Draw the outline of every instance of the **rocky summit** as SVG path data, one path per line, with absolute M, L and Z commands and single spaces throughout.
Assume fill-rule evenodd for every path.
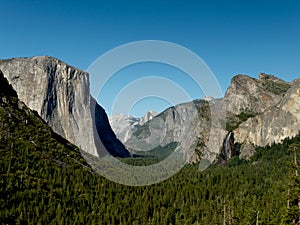
M 149 150 L 158 146 L 168 146 L 172 143 L 176 143 L 186 155 L 187 161 L 192 162 L 197 161 L 201 158 L 207 159 L 211 162 L 221 158 L 227 160 L 238 154 L 243 158 L 248 158 L 254 154 L 255 150 L 254 146 L 265 146 L 274 143 L 279 143 L 285 138 L 295 136 L 300 131 L 299 120 L 299 105 L 300 101 L 299 96 L 299 79 L 291 83 L 282 80 L 272 75 L 261 73 L 257 79 L 244 75 L 239 74 L 233 77 L 223 99 L 201 99 L 171 107 L 137 128 L 131 135 L 126 135 L 125 146 L 133 151 L 138 151 Z M 241 149 L 235 149 L 238 142 L 242 145 Z
M 243 157 L 249 158 L 250 145 L 259 146 L 263 146 L 270 145 L 274 143 L 280 143 L 286 138 L 295 137 L 299 133 L 300 127 L 300 78 L 292 82 L 288 91 L 284 94 L 282 98 L 278 103 L 273 105 L 268 108 L 263 112 L 254 117 L 250 118 L 244 122 L 240 124 L 238 128 L 234 131 L 235 133 L 235 141 L 243 144 L 241 149 L 241 153 Z
M 107 119 L 98 117 L 106 117 L 105 111 L 98 115 L 94 115 L 97 108 L 97 112 L 104 111 L 90 96 L 89 83 L 89 77 L 88 73 L 73 67 L 55 58 L 43 56 L 29 58 L 19 58 L 4 60 L 0 60 L 0 69 L 9 82 L 16 91 L 20 99 L 31 109 L 36 111 L 56 133 L 60 135 L 83 150 L 96 156 L 105 149 L 115 156 L 129 156 L 128 152 L 122 144 L 109 132 L 111 129 Z M 96 126 L 95 117 L 99 121 L 104 123 Z M 104 137 L 108 134 L 112 136 L 109 138 Z M 100 140 L 106 140 L 104 145 Z
M 250 111 L 256 113 L 260 113 L 269 107 L 279 102 L 289 87 L 289 84 L 271 75 L 260 73 L 258 79 L 253 78 L 245 75 L 237 75 L 232 78 L 231 83 L 226 92 L 225 96 L 223 100 L 229 115 L 237 115 L 242 113 L 246 111 Z
M 119 140 L 125 143 L 130 137 L 138 128 L 140 126 L 144 124 L 155 117 L 158 113 L 153 111 L 147 111 L 144 116 L 140 118 L 136 118 L 132 116 L 123 114 L 116 114 L 109 117 L 109 121 L 112 128 Z

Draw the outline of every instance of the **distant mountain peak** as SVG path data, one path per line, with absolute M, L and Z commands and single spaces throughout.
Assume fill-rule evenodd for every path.
M 150 110 L 151 111 L 147 111 L 142 118 L 139 119 L 139 125 L 142 125 L 152 119 L 157 115 L 158 115 L 158 113 L 154 111 Z
M 122 114 L 115 114 L 110 116 L 109 119 L 110 124 L 118 139 L 120 139 L 124 144 L 136 130 L 139 126 L 141 126 L 149 121 L 159 114 L 158 113 L 152 110 L 148 110 L 150 111 L 145 112 L 144 116 L 139 118 L 134 117 L 130 115 Z

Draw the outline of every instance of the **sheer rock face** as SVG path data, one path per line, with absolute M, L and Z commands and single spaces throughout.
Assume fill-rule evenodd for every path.
M 188 103 L 181 104 L 166 110 L 138 128 L 127 140 L 125 144 L 129 149 L 146 150 L 156 146 L 165 146 L 173 142 L 178 142 L 182 150 L 190 161 L 197 161 L 199 158 L 195 153 L 194 149 L 201 153 L 203 158 L 213 161 L 221 151 L 228 132 L 225 128 L 224 123 L 229 118 L 233 118 L 246 112 L 243 116 L 261 114 L 267 111 L 272 107 L 279 104 L 283 99 L 287 91 L 290 87 L 290 84 L 271 75 L 263 74 L 259 74 L 259 78 L 255 79 L 244 75 L 238 75 L 233 78 L 224 98 L 207 101 L 202 100 L 198 100 Z M 231 141 L 244 143 L 245 140 L 252 137 L 251 129 L 260 129 L 258 122 L 250 125 L 245 125 L 244 130 L 239 129 L 233 131 L 235 139 Z M 277 122 L 283 125 L 274 124 L 274 130 L 279 129 L 275 126 L 284 127 L 290 126 L 292 120 L 287 117 L 285 121 Z M 261 144 L 272 142 L 273 137 L 265 136 Z M 255 145 L 260 144 L 256 136 L 250 142 Z M 284 136 L 292 134 L 289 128 L 287 132 Z M 282 120 L 286 117 L 285 113 L 281 113 Z M 252 154 L 254 151 L 246 151 Z M 257 130 L 253 131 L 255 133 L 259 133 Z M 271 124 L 271 121 L 266 122 Z
M 279 89 L 276 93 L 276 87 L 272 87 L 276 85 L 282 86 L 288 88 L 289 84 L 271 75 L 263 74 L 259 74 L 259 79 L 252 78 L 248 76 L 244 75 L 238 75 L 232 78 L 231 84 L 227 90 L 223 101 L 226 106 L 226 109 L 229 115 L 234 114 L 236 115 L 246 111 L 252 111 L 250 112 L 260 113 L 267 109 L 267 108 L 276 104 L 282 99 L 282 94 Z M 284 90 L 281 91 L 284 92 Z
M 107 115 L 105 111 L 96 101 L 92 96 L 91 99 L 91 112 L 93 123 L 95 142 L 98 152 L 99 156 L 103 156 L 107 154 L 109 152 L 112 156 L 117 157 L 130 157 L 130 154 L 122 143 L 118 140 L 109 123 L 109 121 Z
M 17 92 L 20 99 L 31 109 L 37 111 L 39 115 L 43 118 L 54 131 L 82 149 L 92 154 L 97 155 L 93 137 L 93 129 L 90 110 L 89 79 L 88 74 L 80 70 L 74 68 L 56 59 L 48 57 L 35 57 L 33 58 L 22 58 L 0 61 L 0 68 L 3 72 L 5 76 Z
M 234 130 L 234 141 L 242 144 L 241 155 L 246 158 L 253 154 L 255 145 L 262 146 L 280 142 L 285 138 L 295 136 L 300 131 L 300 79 L 290 84 L 270 75 L 260 74 L 258 80 L 244 75 L 238 75 L 233 78 L 224 98 L 210 101 L 198 100 L 172 107 L 152 118 L 145 118 L 150 120 L 139 125 L 135 131 L 127 139 L 124 145 L 133 150 L 150 150 L 158 146 L 165 146 L 173 142 L 177 142 L 189 160 L 195 161 L 199 159 L 194 150 L 198 148 L 202 152 L 202 156 L 212 161 L 221 150 L 225 139 L 228 132 L 222 124 L 229 117 L 234 118 L 244 112 L 250 112 L 258 115 L 243 122 Z M 34 110 L 51 126 L 54 131 L 84 150 L 95 155 L 102 154 L 104 148 L 115 156 L 129 156 L 128 152 L 120 141 L 118 141 L 110 126 L 105 111 L 89 95 L 89 81 L 87 73 L 72 67 L 56 59 L 48 57 L 35 57 L 6 60 L 0 60 L 0 69 L 16 91 L 21 101 Z
M 222 130 L 220 120 L 211 120 L 211 113 L 222 112 L 218 110 L 211 110 L 211 107 L 217 108 L 220 104 L 220 100 L 213 100 L 210 102 L 201 99 L 196 101 L 180 104 L 169 108 L 137 128 L 125 143 L 126 147 L 134 151 L 144 151 L 151 150 L 159 146 L 163 147 L 175 142 L 178 143 L 176 151 L 182 152 L 187 162 L 193 162 L 199 160 L 199 156 L 194 152 L 197 145 L 200 151 L 202 151 L 205 158 L 211 161 L 213 161 L 218 151 L 218 145 L 222 144 L 223 140 L 220 140 L 220 135 L 226 136 L 226 132 Z M 211 135 L 211 127 L 214 131 L 214 135 Z
M 279 103 L 269 108 L 254 118 L 250 118 L 239 126 L 235 131 L 235 141 L 242 143 L 250 143 L 259 146 L 264 146 L 269 145 L 273 143 L 281 143 L 284 138 L 296 136 L 299 132 L 300 128 L 300 78 L 292 82 L 291 87 Z
M 0 60 L 0 69 L 18 94 L 19 98 L 31 109 L 36 111 L 47 123 L 54 131 L 74 144 L 83 150 L 96 156 L 100 150 L 96 148 L 104 148 L 98 140 L 94 141 L 100 131 L 96 132 L 96 127 L 109 130 L 110 126 L 107 120 L 98 118 L 106 116 L 105 112 L 98 116 L 91 115 L 95 113 L 95 108 L 102 109 L 95 101 L 91 110 L 91 99 L 89 89 L 89 78 L 88 73 L 72 67 L 57 59 L 50 57 L 39 56 L 31 58 L 20 58 L 5 60 Z M 111 138 L 99 137 L 105 139 L 108 146 L 114 145 L 118 141 L 113 134 Z M 120 144 L 116 144 L 120 153 L 128 154 L 128 151 Z M 96 126 L 92 118 L 97 117 L 98 121 L 105 123 Z M 106 132 L 100 132 L 100 135 L 106 135 Z

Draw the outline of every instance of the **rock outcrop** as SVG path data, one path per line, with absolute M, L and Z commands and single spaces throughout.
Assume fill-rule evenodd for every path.
M 260 73 L 258 80 L 245 75 L 238 75 L 232 78 L 231 83 L 226 92 L 225 96 L 223 100 L 229 117 L 232 114 L 238 115 L 246 111 L 248 112 L 261 113 L 268 108 L 278 103 L 282 98 L 284 94 L 290 86 L 289 83 L 283 81 L 271 75 Z
M 300 79 L 296 79 L 298 80 L 293 81 L 289 89 L 281 100 L 281 101 L 265 110 L 264 112 L 240 124 L 240 125 L 235 131 L 235 141 L 242 143 L 246 146 L 250 144 L 258 146 L 263 146 L 270 145 L 274 143 L 280 143 L 286 138 L 295 136 L 299 133 L 300 129 Z M 247 157 L 248 154 L 243 154 Z M 241 151 L 243 151 L 243 145 Z
M 233 78 L 224 98 L 223 101 L 226 106 L 227 113 L 226 124 L 226 130 L 234 132 L 235 142 L 243 143 L 240 150 L 240 157 L 248 159 L 255 151 L 255 145 L 265 146 L 273 141 L 271 137 L 266 137 L 267 143 L 261 145 L 254 141 L 246 141 L 249 137 L 246 135 L 252 135 L 250 131 L 252 129 L 260 129 L 258 124 L 245 124 L 244 121 L 249 120 L 247 121 L 255 120 L 254 118 L 258 117 L 268 111 L 273 111 L 275 106 L 284 101 L 284 97 L 291 86 L 291 84 L 280 79 L 272 75 L 261 73 L 257 79 L 252 78 L 244 75 L 238 75 Z M 289 126 L 287 125 L 291 123 L 287 117 L 286 123 L 278 126 L 281 127 Z M 240 127 L 245 127 L 241 131 Z M 245 130 L 250 132 L 248 134 Z
M 196 161 L 200 158 L 205 158 L 211 161 L 215 161 L 217 156 L 221 153 L 223 160 L 227 160 L 235 155 L 234 142 L 239 142 L 243 143 L 247 138 L 252 140 L 246 146 L 249 153 L 253 154 L 253 146 L 261 144 L 255 141 L 259 139 L 252 133 L 259 134 L 258 130 L 260 126 L 257 121 L 250 124 L 243 124 L 243 122 L 250 118 L 255 118 L 269 110 L 273 112 L 273 106 L 286 101 L 286 93 L 290 88 L 290 83 L 284 81 L 273 76 L 261 73 L 258 80 L 245 75 L 238 75 L 233 77 L 230 85 L 223 99 L 198 100 L 188 103 L 181 104 L 166 110 L 154 118 L 138 128 L 125 142 L 126 147 L 140 151 L 148 150 L 157 146 L 166 146 L 174 141 L 181 146 L 182 151 L 186 154 L 189 161 Z M 280 139 L 298 132 L 291 133 L 291 129 L 282 128 L 289 126 L 294 123 L 294 119 L 282 114 L 282 119 L 286 118 L 285 122 L 277 122 L 283 125 L 274 124 L 274 134 L 277 126 L 286 133 L 274 139 Z M 273 141 L 274 137 L 266 136 L 264 140 L 260 140 L 262 146 Z M 245 129 L 236 129 L 241 126 Z M 247 155 L 244 150 L 242 154 Z M 196 149 L 196 152 L 190 149 Z M 271 121 L 266 122 L 271 124 Z
M 83 150 L 94 155 L 98 155 L 100 144 L 95 142 L 95 127 L 92 115 L 95 111 L 91 109 L 91 99 L 89 89 L 89 78 L 88 73 L 68 65 L 60 60 L 50 57 L 41 56 L 30 58 L 20 58 L 5 60 L 0 60 L 0 68 L 5 76 L 12 85 L 18 94 L 19 98 L 31 109 L 36 111 L 47 123 L 54 131 L 74 144 Z M 101 120 L 106 124 L 101 124 L 101 127 L 105 126 L 110 128 L 108 120 Z M 128 152 L 122 145 L 118 151 L 123 151 L 126 156 Z M 115 137 L 111 137 L 109 144 L 115 144 L 111 142 L 118 142 Z

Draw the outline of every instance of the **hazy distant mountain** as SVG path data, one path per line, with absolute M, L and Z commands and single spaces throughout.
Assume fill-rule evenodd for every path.
M 122 114 L 118 114 L 112 115 L 109 119 L 110 124 L 118 139 L 124 143 L 125 143 L 136 130 L 137 128 L 150 120 L 158 114 L 157 112 L 151 111 L 147 111 L 144 116 L 140 118 L 136 118 L 131 116 Z

